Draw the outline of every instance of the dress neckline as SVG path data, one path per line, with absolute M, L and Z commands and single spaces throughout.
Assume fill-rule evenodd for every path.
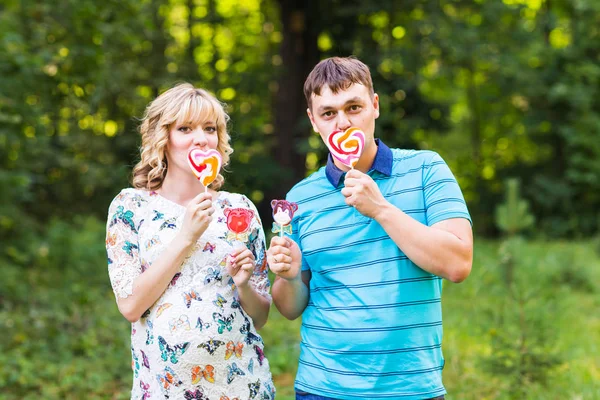
M 145 190 L 144 190 L 148 195 L 148 196 L 156 198 L 160 200 L 164 203 L 175 206 L 177 208 L 182 209 L 186 209 L 186 206 L 184 206 L 161 195 L 161 194 L 154 190 L 149 191 Z M 228 192 L 222 191 L 217 191 L 213 201 L 214 202 L 221 198 L 222 195 Z

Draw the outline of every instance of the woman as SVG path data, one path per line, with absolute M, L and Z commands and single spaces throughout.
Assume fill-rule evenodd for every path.
M 274 399 L 274 389 L 268 363 L 263 352 L 263 341 L 256 331 L 266 323 L 271 300 L 266 266 L 264 233 L 256 208 L 245 196 L 218 190 L 225 179 L 219 174 L 206 193 L 186 162 L 190 149 L 218 150 L 225 166 L 232 151 L 226 127 L 228 118 L 221 104 L 210 94 L 189 84 L 180 84 L 161 94 L 148 106 L 141 125 L 141 160 L 133 170 L 133 187 L 122 190 L 111 203 L 108 216 L 106 241 L 110 278 L 120 312 L 132 323 L 131 349 L 134 378 L 131 399 L 171 398 L 176 399 Z

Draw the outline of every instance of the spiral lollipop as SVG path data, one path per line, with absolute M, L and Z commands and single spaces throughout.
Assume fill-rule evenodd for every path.
M 220 169 L 222 161 L 220 153 L 216 150 L 212 149 L 207 151 L 203 151 L 199 149 L 192 149 L 188 154 L 188 163 L 191 169 L 194 174 L 205 188 L 205 192 L 208 186 L 217 178 Z
M 334 157 L 343 164 L 353 169 L 360 157 L 364 149 L 365 137 L 364 133 L 358 128 L 352 127 L 344 131 L 334 131 L 328 136 L 327 145 L 333 157 Z

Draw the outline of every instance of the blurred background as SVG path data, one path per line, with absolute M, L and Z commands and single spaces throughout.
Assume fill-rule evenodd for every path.
M 118 312 L 108 279 L 104 242 L 107 206 L 121 188 L 129 186 L 130 171 L 139 158 L 137 125 L 146 105 L 165 89 L 183 80 L 208 89 L 228 105 L 234 152 L 225 190 L 245 193 L 256 203 L 269 233 L 271 221 L 270 199 L 282 198 L 292 185 L 324 164 L 327 151 L 307 120 L 302 85 L 311 68 L 323 57 L 355 55 L 370 66 L 382 109 L 375 134 L 392 147 L 436 150 L 449 164 L 461 186 L 474 221 L 476 244 L 473 274 L 461 285 L 444 284 L 444 381 L 453 399 L 600 399 L 600 113 L 600 2 L 593 0 L 380 0 L 376 2 L 327 0 L 306 2 L 287 0 L 1 0 L 0 5 L 0 377 L 0 399 L 128 399 L 132 378 L 129 344 L 130 325 Z M 278 399 L 291 399 L 298 352 L 299 321 L 285 321 L 274 308 L 262 333 L 278 390 Z

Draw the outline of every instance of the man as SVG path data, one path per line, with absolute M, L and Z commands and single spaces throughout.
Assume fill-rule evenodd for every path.
M 290 320 L 302 315 L 300 358 L 295 386 L 297 399 L 398 399 L 407 400 L 442 399 L 446 392 L 441 378 L 444 361 L 441 350 L 442 332 L 441 295 L 443 278 L 460 283 L 470 274 L 472 263 L 472 234 L 470 217 L 458 184 L 444 161 L 436 152 L 391 149 L 374 137 L 375 121 L 379 115 L 379 98 L 374 92 L 369 68 L 356 58 L 335 58 L 322 60 L 308 76 L 304 88 L 308 104 L 307 113 L 313 127 L 325 142 L 331 133 L 357 126 L 365 135 L 364 151 L 352 170 L 330 156 L 326 166 L 294 186 L 286 199 L 299 205 L 292 223 L 293 232 L 290 238 L 273 237 L 268 254 L 269 267 L 277 276 L 272 289 L 273 300 L 281 313 Z

